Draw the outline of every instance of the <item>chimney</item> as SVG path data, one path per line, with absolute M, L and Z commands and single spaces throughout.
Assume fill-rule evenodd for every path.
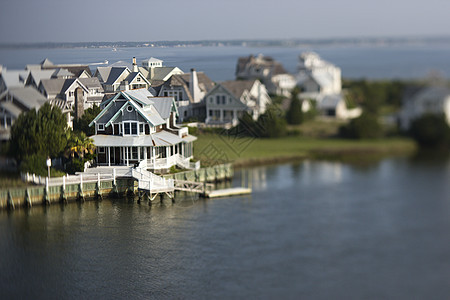
M 81 117 L 84 113 L 84 103 L 83 90 L 80 88 L 76 88 L 75 93 L 75 116 L 76 120 L 80 119 Z
M 131 71 L 136 72 L 140 71 L 138 69 L 138 67 L 136 62 L 136 58 L 134 57 L 133 57 L 133 70 Z
M 201 98 L 201 92 L 199 87 L 197 74 L 195 69 L 191 69 L 189 86 L 190 92 L 192 96 L 194 104 L 200 102 Z

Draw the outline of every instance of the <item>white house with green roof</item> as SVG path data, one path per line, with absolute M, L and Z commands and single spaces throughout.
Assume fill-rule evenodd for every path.
M 133 90 L 121 91 L 110 99 L 102 103 L 102 110 L 88 126 L 95 126 L 95 133 L 92 137 L 97 148 L 97 164 L 101 166 L 125 165 L 129 166 L 147 160 L 147 167 L 152 170 L 158 170 L 167 169 L 173 166 L 192 169 L 199 168 L 199 164 L 189 163 L 193 156 L 193 142 L 197 137 L 188 134 L 188 128 L 176 127 L 175 122 L 178 112 L 174 99 L 170 97 L 154 97 L 146 88 Z

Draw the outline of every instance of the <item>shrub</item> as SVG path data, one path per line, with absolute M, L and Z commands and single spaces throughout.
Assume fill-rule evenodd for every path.
M 339 132 L 340 136 L 345 138 L 362 139 L 368 139 L 379 138 L 383 136 L 383 132 L 381 124 L 380 124 L 376 115 L 370 113 L 364 112 L 360 117 L 353 119 L 346 125 L 340 128 Z
M 430 148 L 447 149 L 450 144 L 450 128 L 443 114 L 439 115 L 433 114 L 427 114 L 413 121 L 410 128 L 410 134 L 417 142 L 422 148 Z

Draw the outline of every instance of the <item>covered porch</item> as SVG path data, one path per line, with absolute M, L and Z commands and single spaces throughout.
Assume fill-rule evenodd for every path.
M 183 139 L 169 133 L 172 137 L 178 138 L 173 141 L 169 141 L 166 136 L 157 136 L 156 133 L 153 137 L 149 135 L 132 137 L 101 135 L 94 135 L 94 143 L 97 147 L 97 166 L 132 166 L 146 159 L 148 169 L 156 170 L 167 169 L 173 166 L 177 166 L 181 168 L 192 169 L 200 168 L 198 162 L 197 165 L 190 162 L 193 157 L 193 141 L 196 139 L 191 136 Z M 160 139 L 164 137 L 167 139 Z

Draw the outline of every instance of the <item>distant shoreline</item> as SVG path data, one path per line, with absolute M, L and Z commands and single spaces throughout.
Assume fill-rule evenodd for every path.
M 296 47 L 319 46 L 384 46 L 407 45 L 427 45 L 431 43 L 436 44 L 446 44 L 450 43 L 450 36 L 434 36 L 432 37 L 380 37 L 358 38 L 303 39 L 279 39 L 243 40 L 208 40 L 186 41 L 159 41 L 127 42 L 120 41 L 112 42 L 51 42 L 29 43 L 0 43 L 0 49 L 53 49 L 64 48 L 68 49 L 81 48 L 125 48 L 134 47 L 153 48 L 176 47 L 273 47 Z

